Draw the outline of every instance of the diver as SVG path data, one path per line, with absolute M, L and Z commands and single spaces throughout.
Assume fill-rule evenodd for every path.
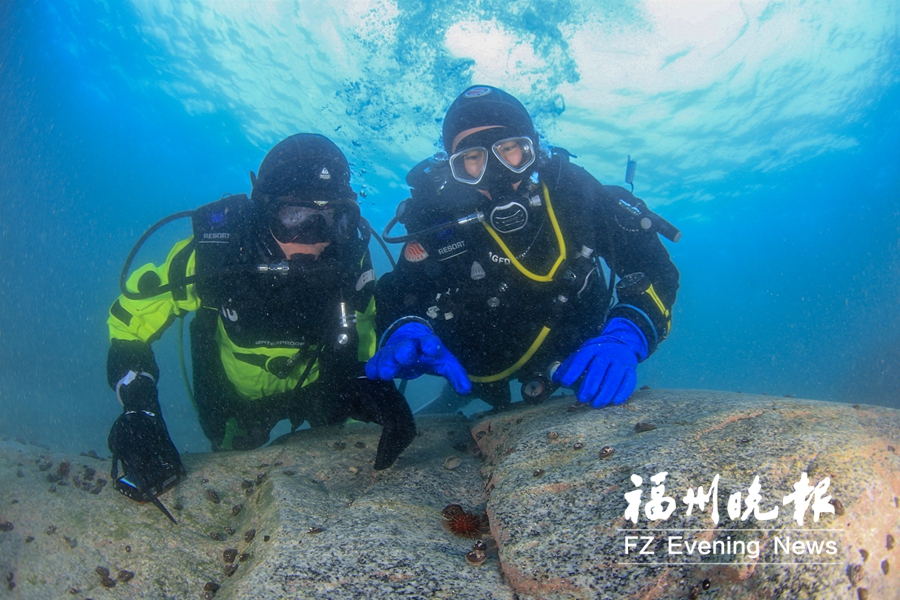
M 201 426 L 214 451 L 255 449 L 266 443 L 275 424 L 288 418 L 294 431 L 306 421 L 313 427 L 342 423 L 349 418 L 376 423 L 384 427 L 373 464 L 376 471 L 390 467 L 416 434 L 412 412 L 393 382 L 366 379 L 363 364 L 375 352 L 375 276 L 368 251 L 370 229 L 360 214 L 346 157 L 334 143 L 319 134 L 299 133 L 279 142 L 264 157 L 257 176 L 251 172 L 252 194 L 229 196 L 191 212 L 194 235 L 175 244 L 162 267 L 148 264 L 136 270 L 109 311 L 108 380 L 124 409 L 110 431 L 109 445 L 113 455 L 113 477 L 120 491 L 136 499 L 154 500 L 157 493 L 177 482 L 186 473 L 161 414 L 157 386 L 160 375 L 151 345 L 175 319 L 195 310 L 190 329 L 194 404 Z M 117 462 L 124 465 L 124 476 L 117 481 Z
M 442 140 L 445 151 L 415 166 L 406 177 L 412 192 L 383 234 L 387 242 L 405 242 L 396 269 L 379 280 L 376 291 L 380 347 L 365 369 L 372 379 L 414 378 L 425 373 L 444 376 L 458 395 L 471 393 L 501 411 L 511 403 L 510 380 L 517 378 L 524 401 L 539 404 L 560 387 L 575 389 L 578 400 L 597 408 L 627 401 L 637 384 L 636 366 L 650 356 L 671 330 L 671 314 L 680 276 L 657 233 L 676 241 L 681 234 L 625 188 L 603 185 L 581 167 L 574 165 L 565 149 L 542 147 L 529 113 L 515 97 L 491 86 L 474 86 L 465 90 L 450 106 L 443 122 Z M 389 232 L 399 221 L 409 234 L 390 238 Z M 443 392 L 435 402 L 452 411 L 453 403 Z

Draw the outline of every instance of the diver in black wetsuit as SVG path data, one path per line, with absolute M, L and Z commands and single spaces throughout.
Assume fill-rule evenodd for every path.
M 678 232 L 623 187 L 602 185 L 585 170 L 571 163 L 566 150 L 540 148 L 531 118 L 520 102 L 500 89 L 478 85 L 464 91 L 449 108 L 443 126 L 444 154 L 422 162 L 407 175 L 412 195 L 397 212 L 410 234 L 393 240 L 406 242 L 396 269 L 379 280 L 376 295 L 378 304 L 377 329 L 383 335 L 380 349 L 366 365 L 367 376 L 380 379 L 413 378 L 425 373 L 443 375 L 458 393 L 473 393 L 499 409 L 510 404 L 509 380 L 518 377 L 525 401 L 541 402 L 559 386 L 577 388 L 578 400 L 596 407 L 625 402 L 636 386 L 636 365 L 650 356 L 669 332 L 679 275 L 656 233 Z M 605 282 L 600 257 L 618 280 L 614 293 Z
M 158 369 L 151 345 L 177 317 L 196 310 L 190 329 L 195 407 L 203 430 L 214 450 L 251 449 L 265 444 L 275 423 L 288 418 L 295 429 L 307 420 L 312 426 L 338 424 L 350 417 L 384 426 L 373 468 L 387 469 L 416 436 L 413 418 L 406 401 L 391 382 L 369 380 L 363 374 L 363 364 L 375 352 L 375 277 L 368 251 L 369 229 L 360 216 L 346 158 L 334 143 L 318 134 L 297 134 L 280 142 L 266 155 L 253 182 L 252 196 L 230 196 L 193 211 L 193 236 L 176 244 L 162 267 L 149 264 L 134 271 L 123 294 L 112 305 L 108 322 L 111 341 L 108 357 L 108 380 L 125 410 L 113 426 L 108 440 L 116 464 L 124 463 L 125 477 L 116 487 L 136 499 L 145 499 L 176 482 L 185 473 L 179 455 L 168 435 L 157 396 Z

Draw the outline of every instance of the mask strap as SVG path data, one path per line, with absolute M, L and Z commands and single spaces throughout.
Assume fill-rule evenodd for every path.
M 557 239 L 559 250 L 559 256 L 550 270 L 546 275 L 537 275 L 528 270 L 519 262 L 500 237 L 498 233 L 485 221 L 481 222 L 500 247 L 506 256 L 517 269 L 525 276 L 535 281 L 542 282 L 551 282 L 555 273 L 566 258 L 566 251 L 565 242 L 557 220 L 551 203 L 548 189 L 546 185 L 542 183 L 543 196 L 546 204 L 550 220 Z

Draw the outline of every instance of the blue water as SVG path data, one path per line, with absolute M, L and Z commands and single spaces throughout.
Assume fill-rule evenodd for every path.
M 900 407 L 900 73 L 900 17 L 894 0 L 703 2 L 646 1 L 624 9 L 619 2 L 509 2 L 502 8 L 466 1 L 279 2 L 10 0 L 0 12 L 0 435 L 74 451 L 105 450 L 105 436 L 120 407 L 105 382 L 106 310 L 116 295 L 121 264 L 138 236 L 158 218 L 234 193 L 249 192 L 248 174 L 275 142 L 299 130 L 325 133 L 344 149 L 354 167 L 353 187 L 366 192 L 362 211 L 380 231 L 405 193 L 403 178 L 410 167 L 439 148 L 440 121 L 451 100 L 471 83 L 491 83 L 514 93 L 529 108 L 544 139 L 577 155 L 576 161 L 605 183 L 622 184 L 628 154 L 638 161 L 635 192 L 684 232 L 682 242 L 667 245 L 683 275 L 672 335 L 639 371 L 640 386 L 720 389 Z M 176 327 L 154 346 L 163 372 L 160 397 L 178 448 L 204 452 L 208 447 L 192 414 L 179 373 Z M 167 228 L 147 245 L 137 261 L 160 260 L 187 226 Z M 408 396 L 414 406 L 430 398 L 438 386 L 416 381 Z

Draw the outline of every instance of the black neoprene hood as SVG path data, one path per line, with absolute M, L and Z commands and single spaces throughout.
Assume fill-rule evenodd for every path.
M 465 90 L 450 106 L 443 122 L 442 139 L 445 150 L 449 155 L 453 153 L 452 145 L 455 137 L 460 133 L 468 129 L 485 126 L 501 126 L 507 128 L 508 136 L 527 136 L 536 144 L 538 140 L 531 117 L 523 105 L 513 96 L 497 88 L 477 84 Z
M 309 133 L 298 133 L 283 140 L 277 144 L 267 153 L 260 166 L 252 196 L 255 201 L 261 201 L 263 196 L 275 197 L 284 196 L 292 196 L 314 200 L 333 200 L 355 198 L 355 194 L 350 187 L 350 173 L 349 164 L 343 153 L 331 140 L 319 134 Z

